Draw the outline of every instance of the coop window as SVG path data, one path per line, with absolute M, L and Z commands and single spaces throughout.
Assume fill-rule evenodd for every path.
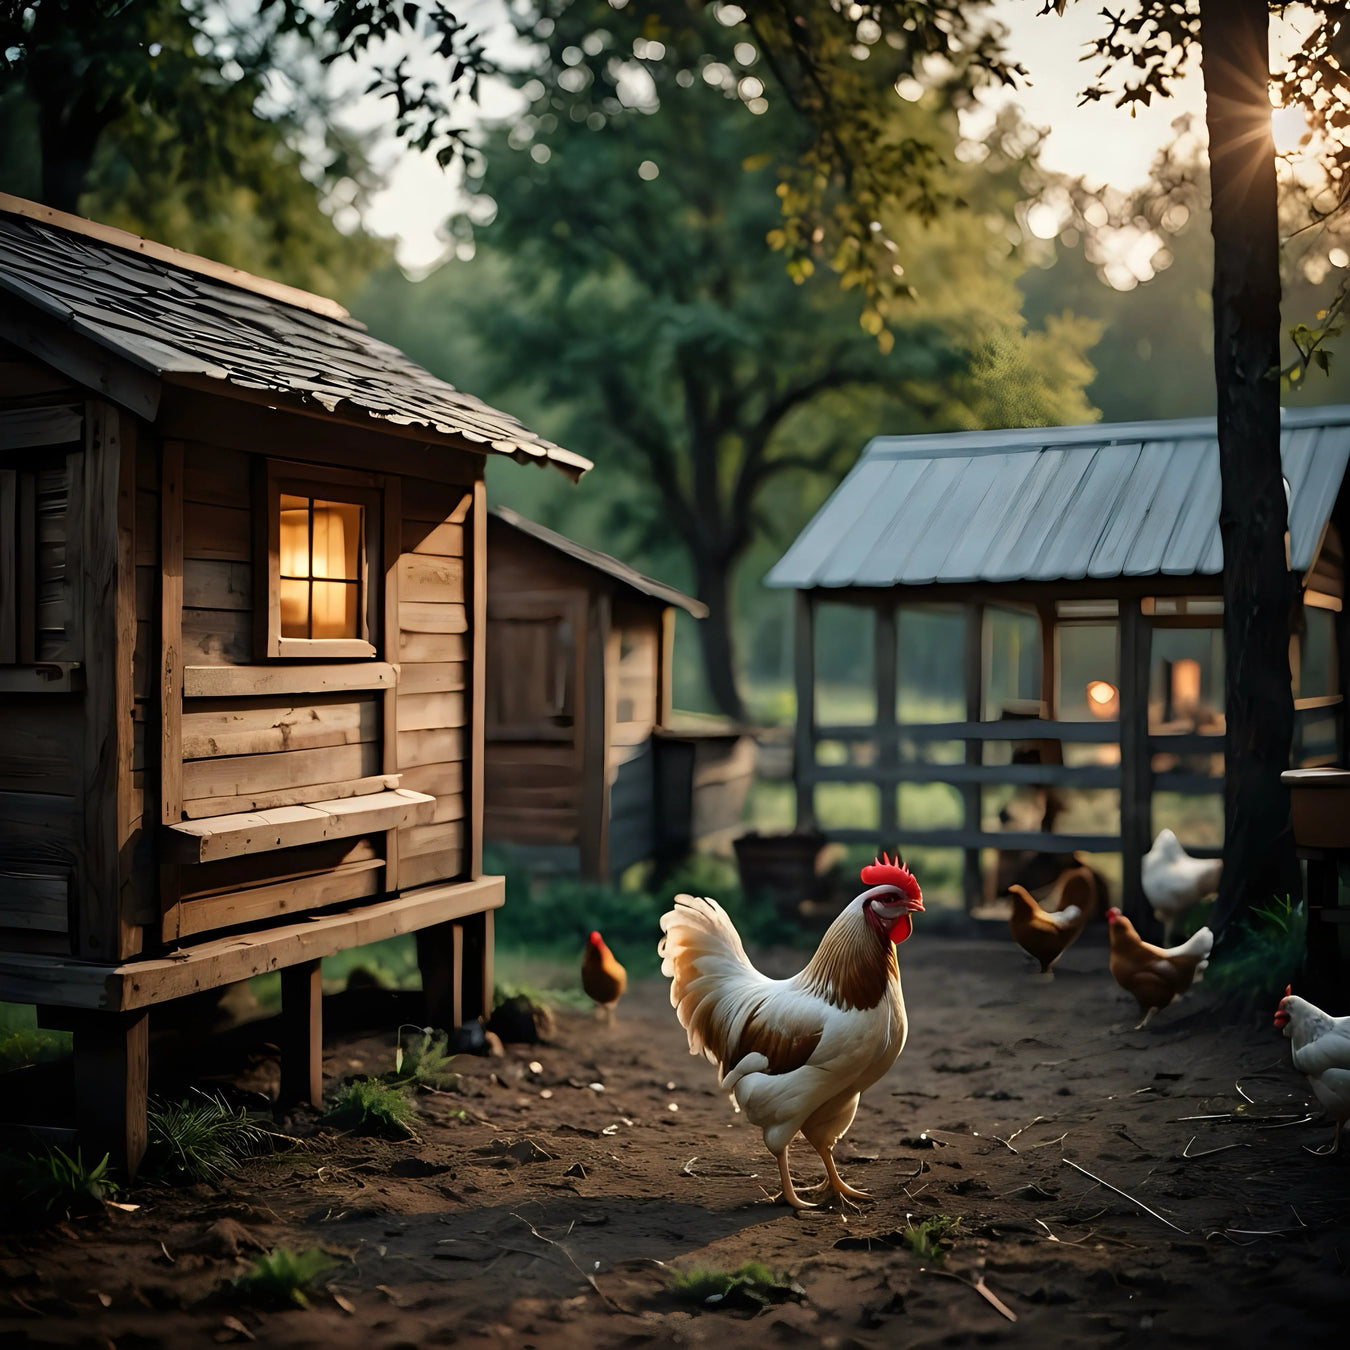
M 335 475 L 318 481 L 278 476 L 275 464 L 269 476 L 269 539 L 267 651 L 273 657 L 373 657 L 377 652 L 371 636 L 376 630 L 372 577 L 380 575 L 374 541 L 380 516 L 378 492 Z
M 80 574 L 68 528 L 72 481 L 78 473 L 79 452 L 50 451 L 27 449 L 28 466 L 21 468 L 0 467 L 0 664 L 19 665 L 77 660 L 76 587 Z

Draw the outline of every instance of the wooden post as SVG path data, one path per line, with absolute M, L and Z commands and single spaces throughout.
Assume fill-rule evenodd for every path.
M 142 931 L 122 914 L 122 885 L 130 879 L 134 691 L 132 666 L 135 641 L 135 453 L 133 436 L 123 433 L 123 414 L 109 405 L 92 399 L 86 407 L 86 462 L 83 533 L 84 568 L 83 595 L 85 667 L 83 772 L 81 788 L 84 810 L 84 851 L 75 911 L 77 954 L 83 959 L 113 961 L 138 953 Z
M 582 723 L 580 734 L 582 754 L 580 820 L 580 872 L 585 879 L 604 882 L 609 879 L 608 846 L 610 803 L 609 760 L 611 739 L 613 690 L 609 679 L 610 597 L 605 593 L 592 594 L 587 608 L 584 674 L 577 701 Z
M 147 1139 L 148 1047 L 148 1009 L 127 1013 L 94 1012 L 71 1014 L 69 1024 L 74 1032 L 74 1064 L 77 1122 L 86 1163 L 97 1161 L 106 1151 L 113 1165 L 134 1176 L 144 1155 Z
M 978 723 L 983 717 L 984 656 L 983 642 L 984 620 L 984 606 L 980 604 L 967 605 L 964 641 L 964 664 L 967 723 Z M 979 901 L 983 893 L 981 852 L 977 847 L 963 850 L 963 896 L 968 912 Z M 967 832 L 981 831 L 982 826 L 982 787 L 972 782 L 963 787 L 964 827 Z M 970 766 L 981 766 L 983 757 L 983 741 L 966 739 L 964 761 Z
M 879 847 L 895 851 L 899 824 L 898 801 L 899 786 L 892 772 L 899 765 L 899 753 L 897 715 L 898 670 L 897 629 L 897 608 L 889 598 L 880 602 L 874 611 L 875 621 L 874 659 L 877 703 L 876 720 L 880 801 L 879 824 Z
M 673 708 L 673 652 L 677 617 L 674 606 L 667 606 L 662 612 L 659 639 L 657 672 L 658 680 L 657 722 L 661 727 L 669 726 Z
M 170 826 L 180 821 L 182 804 L 182 714 L 184 667 L 182 637 L 184 562 L 183 444 L 179 441 L 163 442 L 160 469 L 160 636 L 158 692 L 159 768 L 159 823 Z M 176 863 L 159 864 L 159 904 L 162 934 L 166 939 L 177 938 L 181 910 L 181 869 Z
M 1038 607 L 1041 642 L 1041 699 L 1047 720 L 1056 720 L 1058 713 L 1057 686 L 1057 618 L 1053 600 Z
M 1149 745 L 1148 710 L 1151 634 L 1137 597 L 1120 600 L 1118 625 L 1119 647 L 1119 739 L 1121 779 L 1120 802 L 1122 876 L 1121 907 L 1147 941 L 1156 941 L 1161 931 L 1141 890 L 1141 860 L 1151 841 L 1152 756 Z
M 814 608 L 811 593 L 799 589 L 794 594 L 794 675 L 797 705 L 793 763 L 796 792 L 796 829 L 800 832 L 813 830 L 815 826 L 813 780 L 815 759 L 814 678 Z
M 393 663 L 399 654 L 399 567 L 402 545 L 401 477 L 390 475 L 383 482 L 383 555 L 384 577 L 383 614 L 383 659 Z M 385 774 L 398 773 L 398 737 L 397 732 L 398 684 L 397 679 L 382 695 L 382 766 Z M 385 866 L 384 885 L 387 893 L 394 894 L 399 890 L 399 830 L 395 828 L 384 832 Z M 476 642 L 481 632 L 475 620 L 469 637 Z M 481 817 L 481 804 L 475 800 L 474 805 Z
M 467 916 L 462 922 L 463 937 L 462 952 L 462 992 L 460 1001 L 463 1018 L 470 1020 L 479 1016 L 485 1020 L 490 1016 L 493 1002 L 494 966 L 495 910 L 488 910 L 478 914 Z
M 321 960 L 309 960 L 284 968 L 281 972 L 282 1003 L 281 1070 L 279 1103 L 282 1107 L 305 1101 L 317 1108 L 322 1108 L 322 1015 Z
M 1335 850 L 1301 850 L 1306 862 L 1307 888 L 1306 911 L 1306 952 L 1304 996 L 1334 1017 L 1346 1013 L 1338 994 L 1340 970 L 1339 935 L 1337 928 L 1327 917 L 1338 909 L 1338 859 Z
M 488 515 L 485 483 L 481 476 L 474 482 L 468 545 L 468 582 L 471 596 L 470 637 L 472 657 L 471 666 L 468 766 L 465 807 L 469 834 L 468 876 L 473 880 L 482 876 L 484 805 L 486 700 L 486 648 L 488 609 Z
M 443 1029 L 461 1025 L 463 1021 L 464 930 L 462 922 L 451 922 L 432 926 L 416 931 L 417 954 L 424 999 L 424 1015 L 429 1025 Z

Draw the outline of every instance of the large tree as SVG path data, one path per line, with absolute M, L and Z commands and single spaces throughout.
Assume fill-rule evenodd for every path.
M 1343 0 L 1310 0 L 1289 4 L 1260 0 L 1136 0 L 1114 15 L 1095 48 L 1108 64 L 1088 95 L 1098 98 L 1117 88 L 1122 106 L 1164 95 L 1198 48 L 1205 82 L 1210 171 L 1215 369 L 1222 490 L 1220 523 L 1225 559 L 1226 740 L 1225 865 L 1215 921 L 1221 932 L 1248 908 L 1299 890 L 1287 793 L 1280 782 L 1292 745 L 1293 709 L 1288 648 L 1297 583 L 1288 572 L 1284 542 L 1288 523 L 1280 460 L 1280 242 L 1276 155 L 1271 126 L 1271 102 L 1303 108 L 1321 155 L 1321 182 L 1313 200 L 1314 216 L 1323 222 L 1342 211 L 1350 197 L 1350 37 Z M 1282 68 L 1271 70 L 1270 13 L 1296 18 L 1303 38 Z M 1323 339 L 1304 327 L 1299 357 L 1306 364 Z M 1063 11 L 1067 0 L 1051 0 L 1043 8 Z
M 915 297 L 892 322 L 887 352 L 878 347 L 879 324 L 859 325 L 857 304 L 825 270 L 798 268 L 794 279 L 765 248 L 765 237 L 782 228 L 774 167 L 795 164 L 812 133 L 802 117 L 765 83 L 761 52 L 712 16 L 692 11 L 656 40 L 642 15 L 616 11 L 603 0 L 549 1 L 529 24 L 538 58 L 520 76 L 529 108 L 486 141 L 474 215 L 490 224 L 457 223 L 481 256 L 448 272 L 490 268 L 491 281 L 448 312 L 477 339 L 476 389 L 527 414 L 598 461 L 579 496 L 606 499 L 592 539 L 613 549 L 630 539 L 641 555 L 683 553 L 694 591 L 711 609 L 701 630 L 710 695 L 722 712 L 742 716 L 732 597 L 734 573 L 753 540 L 774 524 L 763 515 L 764 492 L 781 475 L 806 470 L 835 479 L 874 430 L 850 416 L 827 426 L 801 415 L 833 391 L 882 390 L 890 396 L 885 429 L 1047 423 L 1093 416 L 1081 388 L 1092 372 L 1083 357 L 1097 330 L 1072 319 L 1051 319 L 1043 332 L 1024 331 L 1015 282 L 1021 266 L 1006 235 L 1023 194 L 1018 177 L 1036 137 L 1011 120 L 995 129 L 994 164 L 963 168 L 955 159 L 956 120 L 940 91 L 913 103 L 895 100 L 882 135 L 931 142 L 950 167 L 932 186 L 948 200 L 932 229 L 893 204 L 879 215 Z M 403 341 L 400 320 L 386 309 L 377 328 Z

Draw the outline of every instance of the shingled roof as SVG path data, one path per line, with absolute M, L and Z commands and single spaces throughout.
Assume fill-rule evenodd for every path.
M 857 463 L 769 574 L 768 585 L 803 589 L 1221 574 L 1219 454 L 1214 419 L 1185 420 L 874 438 Z M 1301 573 L 1311 568 L 1350 459 L 1350 405 L 1283 412 L 1281 455 L 1289 487 L 1291 566 Z
M 610 555 L 587 547 L 531 520 L 506 507 L 489 507 L 489 515 L 501 523 L 609 577 L 641 595 L 681 608 L 696 618 L 705 618 L 708 613 L 707 605 L 673 587 L 649 577 Z
M 158 395 L 156 381 L 216 385 L 220 394 L 274 394 L 277 406 L 323 412 L 354 423 L 413 429 L 432 442 L 554 464 L 575 479 L 591 462 L 532 433 L 512 417 L 438 379 L 391 346 L 375 339 L 336 302 L 0 193 L 0 336 L 16 340 L 15 317 L 23 312 L 61 328 L 153 378 L 132 410 L 153 417 Z M 89 377 L 86 361 L 73 377 Z M 53 361 L 51 349 L 37 353 Z

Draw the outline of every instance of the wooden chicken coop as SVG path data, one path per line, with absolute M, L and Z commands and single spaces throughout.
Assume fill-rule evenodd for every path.
M 967 904 L 981 896 L 981 849 L 1119 853 L 1126 910 L 1140 913 L 1140 861 L 1152 841 L 1155 794 L 1221 797 L 1224 736 L 1219 456 L 1214 421 L 1198 420 L 877 438 L 768 576 L 768 584 L 796 589 L 795 661 L 798 708 L 794 755 L 798 828 L 817 826 L 836 841 L 962 850 Z M 1283 412 L 1282 455 L 1290 501 L 1289 562 L 1303 583 L 1302 619 L 1293 645 L 1296 765 L 1343 763 L 1346 632 L 1342 546 L 1349 503 L 1342 485 L 1350 452 L 1350 406 Z M 816 630 L 824 611 L 839 604 L 864 616 L 870 628 L 875 719 L 846 725 L 821 706 L 816 672 L 822 653 Z M 943 616 L 952 638 L 948 667 L 962 672 L 940 718 L 902 717 L 899 693 L 908 660 L 903 628 L 918 613 Z M 1043 828 L 999 829 L 990 803 L 1011 784 L 1105 796 L 1104 828 L 1046 833 Z M 875 791 L 875 817 L 866 824 L 822 819 L 817 797 L 827 784 L 864 784 Z M 907 787 L 946 784 L 959 818 L 940 829 L 907 821 L 901 805 Z M 1215 840 L 1206 848 L 1182 839 L 1191 852 L 1218 854 Z M 1010 654 L 1007 631 L 1021 642 Z
M 37 1004 L 43 1024 L 73 1030 L 80 1125 L 133 1169 L 144 1147 L 150 1006 L 279 969 L 283 988 L 283 1096 L 320 1100 L 319 959 L 349 947 L 415 931 L 431 1018 L 447 1026 L 484 1012 L 492 987 L 493 911 L 503 903 L 503 880 L 481 873 L 487 527 L 483 474 L 488 453 L 553 464 L 575 479 L 588 464 L 443 383 L 370 336 L 335 303 L 29 203 L 0 197 L 0 702 L 0 999 Z
M 601 880 L 619 876 L 632 863 L 677 857 L 729 827 L 735 832 L 754 764 L 754 741 L 719 719 L 695 719 L 672 712 L 671 667 L 677 607 L 699 619 L 707 613 L 703 604 L 605 554 L 588 548 L 500 506 L 489 512 L 488 652 L 485 836 L 493 843 L 511 846 L 526 862 Z

